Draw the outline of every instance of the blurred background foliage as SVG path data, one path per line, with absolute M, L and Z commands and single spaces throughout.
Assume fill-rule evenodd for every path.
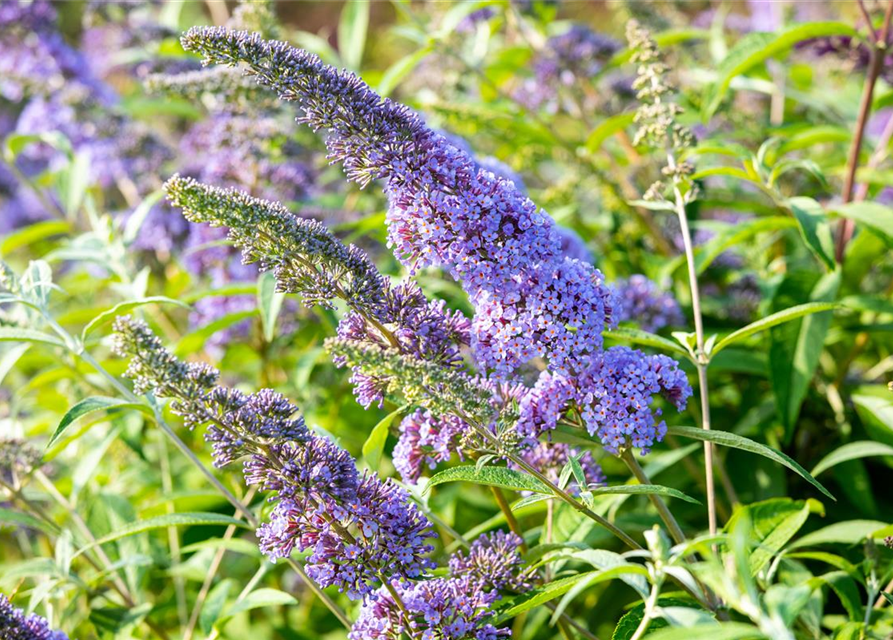
M 84 543 L 73 513 L 99 538 L 132 523 L 173 512 L 232 514 L 232 509 L 143 413 L 126 406 L 75 405 L 93 396 L 116 396 L 116 389 L 81 354 L 90 353 L 111 377 L 120 377 L 126 364 L 109 353 L 110 319 L 129 309 L 149 322 L 178 355 L 215 363 L 228 383 L 247 389 L 274 387 L 299 404 L 309 424 L 326 432 L 381 475 L 395 475 L 388 455 L 395 440 L 368 446 L 369 433 L 399 407 L 363 409 L 355 402 L 346 372 L 333 367 L 322 346 L 340 314 L 276 295 L 270 278 L 240 264 L 224 235 L 190 225 L 160 197 L 162 182 L 176 171 L 283 202 L 297 213 L 323 220 L 342 238 L 368 250 L 384 273 L 408 278 L 385 245 L 385 200 L 379 190 L 348 185 L 312 133 L 295 124 L 289 105 L 216 100 L 213 94 L 166 85 L 155 74 L 195 70 L 199 64 L 179 47 L 179 34 L 192 25 L 243 22 L 319 54 L 324 61 L 356 71 L 375 89 L 420 111 L 430 125 L 459 138 L 503 175 L 518 176 L 534 201 L 580 238 L 610 283 L 642 273 L 681 303 L 684 321 L 655 329 L 667 340 L 692 329 L 684 258 L 673 215 L 642 200 L 663 161 L 633 141 L 636 100 L 623 28 L 633 16 L 653 31 L 666 54 L 696 146 L 688 154 L 701 195 L 688 209 L 695 231 L 707 333 L 725 335 L 768 315 L 810 301 L 840 301 L 839 309 L 807 316 L 749 336 L 718 353 L 710 366 L 713 427 L 771 445 L 811 470 L 830 453 L 834 464 L 816 475 L 838 497 L 835 503 L 773 461 L 737 449 L 720 449 L 719 521 L 756 502 L 776 519 L 803 513 L 801 536 L 845 521 L 849 526 L 806 546 L 856 566 L 866 558 L 862 543 L 890 523 L 893 449 L 893 300 L 893 175 L 888 157 L 893 107 L 892 67 L 882 66 L 858 166 L 855 204 L 840 200 L 866 76 L 865 23 L 855 2 L 549 2 L 545 1 L 395 2 L 276 2 L 274 25 L 252 25 L 250 12 L 223 2 L 53 2 L 57 17 L 4 25 L 0 35 L 0 132 L 4 163 L 0 169 L 0 253 L 27 295 L 35 298 L 72 341 L 46 341 L 48 320 L 32 307 L 4 303 L 0 312 L 0 433 L 9 452 L 0 462 L 5 483 L 63 527 L 43 536 L 47 523 L 18 519 L 15 496 L 7 495 L 0 527 L 0 587 L 79 638 L 147 637 L 146 616 L 173 637 L 215 633 L 232 638 L 338 638 L 345 632 L 291 572 L 263 560 L 249 533 L 210 523 L 141 532 L 105 545 L 137 603 L 120 607 L 101 597 L 103 577 L 72 551 Z M 488 491 L 453 482 L 418 498 L 447 525 L 463 533 L 504 524 Z M 672 436 L 644 460 L 661 484 L 703 496 L 701 450 Z M 610 637 L 632 594 L 616 583 L 603 583 L 581 594 L 571 608 L 600 638 Z M 846 600 L 819 588 L 805 636 L 864 634 Z M 614 498 L 609 513 L 627 529 L 641 532 L 657 520 L 645 496 Z M 428 268 L 415 276 L 427 294 L 468 312 L 464 293 L 448 274 Z M 826 570 L 819 555 L 780 563 L 776 579 L 793 583 Z M 517 638 L 554 638 L 546 610 L 534 610 L 517 630 Z M 680 502 L 673 510 L 687 531 L 706 530 L 704 507 Z M 844 218 L 858 221 L 842 265 L 834 257 L 833 232 Z M 218 548 L 227 550 L 197 620 L 189 620 Z M 177 429 L 185 444 L 210 468 L 202 436 Z M 618 460 L 599 455 L 611 483 L 625 481 L 628 473 Z M 580 541 L 594 547 L 615 545 L 603 531 L 589 529 Z M 685 415 L 666 415 L 673 425 L 699 425 L 696 401 Z M 238 473 L 223 471 L 217 477 L 238 496 L 245 492 Z M 555 529 L 569 538 L 581 523 L 564 511 Z M 28 462 L 12 442 L 36 445 L 43 457 Z M 542 508 L 519 512 L 521 522 L 537 528 Z M 236 601 L 254 575 L 259 597 Z M 893 552 L 879 548 L 880 566 L 889 568 Z

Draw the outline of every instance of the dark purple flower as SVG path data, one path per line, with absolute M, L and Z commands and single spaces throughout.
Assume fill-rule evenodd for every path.
M 323 587 L 334 585 L 353 598 L 365 597 L 383 582 L 397 582 L 417 578 L 435 565 L 427 556 L 433 548 L 427 541 L 434 536 L 430 524 L 402 489 L 373 475 L 360 475 L 350 455 L 328 439 L 311 433 L 297 414 L 297 408 L 281 395 L 266 389 L 250 395 L 216 384 L 217 372 L 204 365 L 184 364 L 173 357 L 143 323 L 120 317 L 116 322 L 116 353 L 132 357 L 127 375 L 135 380 L 137 392 L 153 391 L 157 396 L 174 398 L 171 408 L 190 427 L 207 426 L 205 437 L 211 444 L 218 467 L 245 457 L 244 475 L 247 482 L 274 494 L 269 501 L 276 503 L 268 521 L 257 529 L 261 549 L 273 559 L 289 557 L 293 550 L 312 551 L 307 560 L 307 573 Z
M 587 247 L 583 239 L 574 230 L 567 227 L 560 226 L 556 226 L 556 230 L 560 238 L 561 246 L 561 252 L 567 257 L 587 263 L 594 263 L 595 257 L 591 250 Z
M 662 410 L 651 407 L 654 395 L 663 395 L 681 411 L 693 393 L 685 375 L 674 360 L 664 355 L 647 355 L 639 351 L 624 347 L 613 347 L 604 352 L 603 360 L 586 372 L 579 383 L 579 391 L 575 400 L 580 407 L 585 426 L 591 435 L 597 435 L 607 451 L 617 454 L 624 448 L 639 448 L 644 455 L 655 443 L 662 440 L 666 432 L 666 423 L 659 419 Z
M 51 629 L 47 620 L 35 613 L 26 616 L 23 610 L 14 606 L 5 594 L 0 593 L 0 637 L 4 640 L 68 640 L 68 635 L 61 631 L 55 631 Z
M 532 109 L 546 108 L 551 111 L 556 111 L 561 106 L 563 90 L 570 90 L 578 95 L 578 100 L 585 100 L 586 88 L 591 81 L 602 69 L 604 65 L 622 46 L 620 42 L 608 36 L 592 31 L 587 25 L 575 24 L 565 33 L 549 38 L 542 51 L 537 54 L 532 63 L 534 76 L 526 80 L 516 92 L 516 96 L 521 103 Z

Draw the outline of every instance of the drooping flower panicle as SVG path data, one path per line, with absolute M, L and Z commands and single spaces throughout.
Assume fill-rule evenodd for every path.
M 250 395 L 216 384 L 217 372 L 204 365 L 184 364 L 169 353 L 144 323 L 127 318 L 116 319 L 116 352 L 131 359 L 127 374 L 135 379 L 137 392 L 153 391 L 156 395 L 173 398 L 172 408 L 190 428 L 208 426 L 205 436 L 213 450 L 218 467 L 240 458 L 246 458 L 244 470 L 246 481 L 274 494 L 270 501 L 276 503 L 269 520 L 257 529 L 261 548 L 271 559 L 288 557 L 294 549 L 311 552 L 307 559 L 307 573 L 323 587 L 334 585 L 354 599 L 369 596 L 382 582 L 399 582 L 418 577 L 435 565 L 426 555 L 434 548 L 426 541 L 434 535 L 428 521 L 398 486 L 373 475 L 361 475 L 350 455 L 327 438 L 317 436 L 307 428 L 296 407 L 279 394 L 266 389 Z
M 291 293 L 300 293 L 305 303 L 329 305 L 334 298 L 342 297 L 354 307 L 366 309 L 378 303 L 386 286 L 379 272 L 363 252 L 354 246 L 347 247 L 333 236 L 320 222 L 295 216 L 280 204 L 252 197 L 236 189 L 223 189 L 202 184 L 190 178 L 174 176 L 165 185 L 170 203 L 182 209 L 188 221 L 228 227 L 229 238 L 243 250 L 243 259 L 249 263 L 257 263 L 262 270 L 272 270 L 276 276 L 281 290 Z
M 367 600 L 360 610 L 359 615 L 348 636 L 350 640 L 447 640 L 494 640 L 510 636 L 509 629 L 498 629 L 485 621 L 490 615 L 490 607 L 500 597 L 496 591 L 485 592 L 470 578 L 436 578 L 421 582 L 394 586 L 395 590 L 405 608 L 405 613 L 389 592 L 383 589 L 377 594 L 377 598 Z
M 327 129 L 330 158 L 343 164 L 348 177 L 364 185 L 375 179 L 383 179 L 390 202 L 388 217 L 390 243 L 399 257 L 413 267 L 436 265 L 446 268 L 462 282 L 476 311 L 473 327 L 475 352 L 480 363 L 502 375 L 509 375 L 533 357 L 547 357 L 559 371 L 582 367 L 601 350 L 603 327 L 613 324 L 614 297 L 599 272 L 589 265 L 563 257 L 553 221 L 509 181 L 477 167 L 473 159 L 430 128 L 408 108 L 378 96 L 356 76 L 324 65 L 317 57 L 279 42 L 267 42 L 256 35 L 217 28 L 195 28 L 183 36 L 184 47 L 204 54 L 206 62 L 247 63 L 249 72 L 276 91 L 283 99 L 296 101 L 303 110 L 299 119 L 316 129 Z

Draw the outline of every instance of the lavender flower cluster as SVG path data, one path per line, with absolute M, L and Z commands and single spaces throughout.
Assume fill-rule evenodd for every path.
M 64 632 L 51 629 L 47 620 L 35 613 L 27 615 L 20 609 L 14 606 L 6 595 L 0 593 L 0 638 L 7 640 L 68 640 L 68 636 Z
M 660 290 L 657 284 L 640 274 L 636 274 L 624 279 L 618 280 L 614 284 L 621 302 L 621 309 L 620 320 L 635 322 L 644 331 L 654 333 L 667 326 L 679 326 L 683 324 L 684 320 L 680 306 L 671 293 Z
M 501 592 L 521 592 L 530 588 L 533 575 L 531 570 L 526 568 L 519 552 L 522 542 L 519 536 L 498 531 L 479 538 L 472 543 L 467 554 L 458 551 L 449 561 L 450 577 L 430 579 L 422 582 L 396 586 L 394 590 L 406 611 L 402 610 L 393 595 L 384 589 L 376 599 L 365 602 L 349 636 L 350 640 L 398 640 L 405 637 L 415 640 L 494 640 L 511 635 L 509 629 L 498 629 L 487 622 L 492 604 L 501 597 Z
M 297 414 L 298 409 L 281 395 L 266 389 L 250 395 L 217 384 L 217 372 L 204 364 L 184 364 L 172 356 L 144 323 L 121 317 L 115 322 L 117 354 L 132 358 L 126 374 L 135 380 L 135 390 L 173 398 L 172 410 L 190 427 L 208 426 L 205 436 L 212 446 L 216 464 L 221 466 L 247 456 L 243 470 L 247 482 L 274 494 L 270 501 L 275 504 L 269 519 L 257 531 L 262 550 L 271 558 L 287 558 L 294 549 L 311 552 L 307 559 L 307 573 L 323 587 L 334 585 L 354 599 L 370 595 L 379 584 L 416 579 L 435 564 L 426 556 L 434 548 L 426 541 L 434 536 L 429 523 L 402 489 L 373 475 L 359 473 L 351 456 L 331 441 L 312 433 Z
M 131 359 L 126 374 L 134 380 L 135 391 L 173 398 L 172 409 L 191 428 L 206 426 L 205 439 L 211 444 L 217 467 L 243 458 L 245 482 L 272 493 L 273 510 L 257 532 L 261 549 L 272 559 L 288 557 L 294 550 L 310 552 L 306 559 L 308 575 L 322 587 L 335 586 L 352 598 L 362 599 L 361 611 L 348 636 L 353 640 L 397 639 L 492 640 L 511 634 L 488 623 L 492 605 L 506 593 L 519 593 L 531 588 L 536 575 L 519 554 L 524 542 L 517 535 L 498 532 L 477 539 L 466 553 L 458 552 L 450 558 L 448 577 L 430 577 L 431 525 L 400 487 L 374 475 L 358 473 L 353 457 L 328 439 L 316 435 L 308 429 L 295 406 L 279 394 L 267 389 L 250 395 L 217 384 L 218 373 L 207 365 L 183 363 L 174 357 L 144 323 L 120 316 L 115 322 L 116 352 Z
M 331 159 L 343 162 L 348 177 L 364 185 L 374 179 L 384 179 L 390 203 L 388 218 L 390 243 L 403 262 L 414 269 L 430 265 L 443 266 L 462 282 L 474 306 L 473 341 L 478 362 L 504 376 L 535 356 L 548 357 L 554 367 L 564 370 L 584 363 L 601 349 L 601 329 L 612 322 L 614 300 L 600 273 L 589 265 L 563 257 L 553 221 L 510 183 L 476 167 L 474 160 L 429 128 L 411 110 L 376 96 L 358 77 L 323 66 L 317 57 L 279 43 L 266 43 L 259 36 L 215 28 L 191 29 L 183 39 L 185 48 L 203 53 L 208 61 L 233 63 L 246 61 L 251 73 L 278 92 L 283 99 L 298 101 L 303 110 L 302 122 L 331 131 L 327 139 Z
M 147 127 L 130 119 L 119 110 L 117 96 L 101 75 L 102 69 L 88 56 L 68 46 L 57 27 L 57 15 L 51 4 L 45 0 L 32 1 L 4 0 L 0 5 L 0 48 L 4 53 L 0 62 L 0 97 L 9 101 L 0 108 L 0 135 L 15 134 L 29 135 L 60 134 L 67 139 L 76 153 L 89 156 L 89 180 L 105 189 L 117 188 L 128 197 L 140 197 L 155 188 L 152 178 L 164 162 L 170 159 L 170 152 L 159 138 Z M 8 231 L 47 217 L 50 213 L 28 188 L 5 176 L 0 176 L 0 191 L 5 192 L 6 201 L 0 210 L 0 230 Z M 33 179 L 46 169 L 55 170 L 69 159 L 50 144 L 32 143 L 18 155 L 16 168 L 27 177 Z
M 595 32 L 586 25 L 574 24 L 565 32 L 548 39 L 542 51 L 538 53 L 532 64 L 534 76 L 523 83 L 516 91 L 516 96 L 521 103 L 531 109 L 544 108 L 554 113 L 568 100 L 578 103 L 573 109 L 592 107 L 593 93 L 591 82 L 603 68 L 605 63 L 622 47 L 621 43 L 612 37 Z
M 355 246 L 345 246 L 317 221 L 299 218 L 280 205 L 249 196 L 245 193 L 202 185 L 191 179 L 174 176 L 166 185 L 170 202 L 183 209 L 188 220 L 229 227 L 229 238 L 243 251 L 243 259 L 275 274 L 281 290 L 300 294 L 306 303 L 330 306 L 336 297 L 348 303 L 349 311 L 339 324 L 338 337 L 343 341 L 381 348 L 395 348 L 404 354 L 451 369 L 460 369 L 464 365 L 459 348 L 470 343 L 470 324 L 461 313 L 448 310 L 442 301 L 429 301 L 414 282 L 406 282 L 395 286 L 380 274 L 364 252 Z M 370 376 L 354 365 L 353 380 L 358 401 L 365 406 L 382 402 L 389 380 L 386 376 Z M 347 361 L 339 356 L 335 362 L 343 366 Z
M 521 402 L 517 429 L 531 440 L 555 428 L 560 417 L 573 405 L 579 408 L 584 427 L 590 434 L 598 437 L 607 451 L 618 454 L 628 447 L 637 447 L 646 455 L 655 442 L 661 442 L 666 432 L 666 423 L 660 419 L 662 409 L 651 406 L 656 395 L 663 396 L 681 411 L 693 393 L 684 373 L 679 369 L 676 361 L 664 355 L 648 355 L 640 351 L 626 347 L 613 347 L 603 352 L 602 357 L 594 365 L 575 377 L 543 372 L 530 392 Z
M 522 367 L 539 357 L 549 366 L 527 397 L 520 400 L 519 432 L 530 440 L 553 427 L 572 401 L 580 408 L 589 432 L 604 438 L 611 452 L 630 445 L 647 450 L 666 428 L 650 405 L 654 394 L 668 395 L 681 408 L 691 389 L 673 361 L 630 350 L 602 350 L 602 330 L 616 324 L 620 306 L 616 294 L 589 263 L 564 256 L 559 229 L 545 212 L 538 209 L 512 182 L 481 168 L 467 152 L 427 126 L 411 110 L 375 95 L 358 77 L 323 65 L 317 57 L 279 42 L 266 42 L 257 35 L 217 28 L 194 28 L 183 37 L 184 48 L 204 54 L 205 62 L 244 63 L 247 71 L 286 100 L 297 102 L 302 110 L 299 120 L 316 129 L 326 129 L 331 160 L 342 163 L 349 178 L 365 185 L 375 179 L 383 180 L 390 203 L 388 214 L 389 240 L 398 257 L 412 270 L 431 265 L 446 268 L 465 287 L 475 312 L 471 325 L 471 344 L 477 366 L 491 370 L 497 379 L 516 379 Z M 423 362 L 430 352 L 407 350 L 381 323 L 394 323 L 394 318 L 376 318 L 367 313 L 356 324 L 360 331 L 345 332 L 329 345 L 339 363 L 354 367 L 362 403 L 380 400 L 387 388 L 419 401 L 418 385 L 402 377 L 412 370 L 443 378 L 407 358 L 408 354 Z M 460 415 L 447 402 L 426 400 L 433 416 Z M 417 447 L 407 448 L 407 469 L 436 460 L 446 454 L 409 456 Z M 362 332 L 371 325 L 389 344 L 386 350 Z M 375 380 L 374 392 L 367 391 L 373 369 L 385 381 Z M 465 380 L 458 386 L 482 388 L 479 380 Z M 401 378 L 409 389 L 395 389 L 395 378 Z M 489 417 L 482 422 L 488 429 L 493 423 Z M 446 364 L 459 365 L 454 357 Z

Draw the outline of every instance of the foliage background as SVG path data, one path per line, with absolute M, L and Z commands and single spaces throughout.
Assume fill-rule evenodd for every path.
M 695 375 L 672 331 L 692 332 L 689 289 L 671 214 L 639 201 L 661 167 L 660 158 L 631 144 L 635 98 L 622 32 L 632 16 L 653 30 L 667 55 L 687 123 L 699 139 L 689 156 L 702 194 L 687 210 L 695 228 L 707 333 L 722 336 L 796 304 L 837 301 L 838 307 L 743 336 L 714 357 L 709 370 L 714 429 L 769 444 L 809 469 L 838 498 L 834 502 L 777 462 L 737 448 L 720 448 L 718 506 L 721 525 L 746 509 L 772 555 L 806 550 L 828 555 L 779 560 L 759 584 L 814 585 L 793 633 L 805 637 L 885 637 L 892 627 L 886 605 L 871 613 L 893 556 L 883 545 L 893 507 L 893 396 L 887 388 L 893 369 L 893 255 L 889 124 L 893 93 L 882 68 L 855 181 L 866 186 L 864 203 L 844 205 L 840 199 L 866 75 L 858 49 L 826 53 L 813 38 L 866 31 L 857 3 L 581 2 L 359 3 L 277 2 L 283 37 L 359 74 L 373 87 L 419 110 L 430 124 L 466 139 L 478 156 L 493 156 L 522 177 L 534 201 L 580 235 L 609 281 L 643 273 L 680 300 L 686 322 L 661 330 L 657 351 L 669 352 Z M 133 36 L 154 21 L 170 30 L 103 52 L 104 81 L 119 95 L 114 114 L 148 129 L 175 153 L 136 176 L 109 184 L 90 172 L 92 149 L 48 124 L 38 140 L 8 128 L 3 143 L 4 160 L 13 167 L 38 145 L 56 150 L 51 163 L 0 193 L 5 219 L 0 254 L 51 318 L 70 335 L 84 337 L 66 347 L 41 339 L 51 327 L 35 310 L 4 303 L 0 353 L 0 434 L 44 447 L 66 419 L 72 421 L 43 453 L 42 470 L 50 486 L 31 476 L 22 491 L 69 534 L 46 537 L 16 518 L 21 505 L 8 495 L 0 536 L 0 588 L 76 637 L 147 637 L 146 616 L 180 638 L 217 549 L 227 549 L 197 626 L 227 637 L 312 638 L 345 636 L 337 622 L 282 565 L 266 564 L 247 531 L 222 542 L 227 526 L 196 525 L 140 532 L 106 545 L 142 606 L 127 610 L 104 599 L 92 568 L 73 555 L 79 538 L 71 512 L 78 512 L 97 537 L 172 511 L 232 515 L 232 509 L 143 413 L 129 407 L 79 405 L 86 397 L 121 397 L 81 354 L 90 354 L 115 378 L 126 365 L 109 354 L 110 310 L 129 301 L 181 356 L 215 362 L 229 383 L 248 389 L 271 386 L 295 400 L 308 420 L 382 475 L 394 475 L 391 434 L 382 448 L 367 443 L 391 424 L 396 404 L 364 410 L 354 401 L 347 374 L 333 367 L 322 347 L 339 314 L 277 299 L 267 276 L 221 281 L 187 266 L 188 248 L 159 248 L 151 215 L 139 226 L 140 213 L 159 206 L 159 186 L 185 162 L 175 151 L 186 130 L 213 115 L 206 102 L 148 91 L 137 68 L 186 57 L 176 37 L 189 26 L 224 20 L 221 7 L 194 2 L 158 2 L 127 12 L 107 17 L 108 34 Z M 286 204 L 324 218 L 340 236 L 369 250 L 384 273 L 407 277 L 385 246 L 384 199 L 376 187 L 360 191 L 326 163 L 320 144 L 308 131 L 290 124 L 263 152 L 276 155 L 295 142 L 315 177 L 311 193 Z M 549 38 L 580 22 L 618 41 L 594 72 L 568 76 L 544 103 L 530 107 L 524 100 L 543 85 L 534 67 Z M 488 489 L 453 482 L 418 497 L 447 525 L 465 534 L 505 525 Z M 655 481 L 704 500 L 701 448 L 672 436 L 642 461 Z M 574 616 L 601 638 L 610 637 L 634 594 L 616 580 L 588 588 L 570 605 Z M 619 526 L 639 533 L 659 521 L 646 496 L 602 496 L 599 503 Z M 607 533 L 591 528 L 580 538 L 579 515 L 557 510 L 554 534 L 597 549 L 617 546 Z M 416 276 L 427 294 L 468 312 L 463 292 L 445 273 L 426 269 Z M 58 2 L 60 34 L 76 48 L 88 32 L 86 2 Z M 547 611 L 539 607 L 514 626 L 518 638 L 554 638 Z M 21 189 L 38 191 L 52 205 L 26 224 L 13 221 Z M 691 536 L 706 530 L 704 506 L 674 500 L 673 512 Z M 188 305 L 242 295 L 239 309 L 199 320 Z M 831 235 L 844 218 L 858 221 L 842 267 L 835 260 Z M 597 452 L 611 484 L 627 483 L 630 474 L 620 460 Z M 37 91 L 3 99 L 2 112 L 14 121 Z M 185 444 L 209 467 L 211 459 L 200 435 L 177 429 Z M 256 609 L 240 610 L 236 595 L 258 574 Z M 533 540 L 541 534 L 543 508 L 518 515 Z M 695 398 L 684 415 L 665 414 L 677 427 L 700 425 Z M 238 496 L 245 493 L 238 473 L 220 472 L 219 479 Z M 846 587 L 825 578 L 837 566 Z M 819 473 L 815 466 L 829 455 L 836 464 Z M 99 109 L 88 116 L 103 124 L 110 115 Z M 866 557 L 866 537 L 882 545 Z M 483 21 L 467 18 L 480 9 L 489 12 Z

